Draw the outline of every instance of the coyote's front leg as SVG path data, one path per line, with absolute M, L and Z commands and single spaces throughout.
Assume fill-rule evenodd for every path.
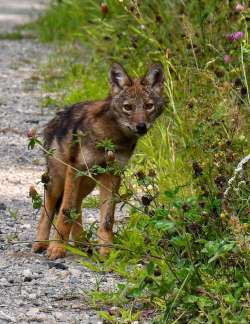
M 73 225 L 72 224 L 71 233 L 72 239 L 74 240 L 76 245 L 84 238 L 84 231 L 82 223 L 82 201 L 86 196 L 92 192 L 96 185 L 96 181 L 95 181 L 89 177 L 81 177 L 81 181 L 79 187 L 77 196 L 76 201 L 76 211 L 79 216 L 78 217 L 75 221 Z
M 120 184 L 120 176 L 115 176 L 111 174 L 103 174 L 98 177 L 98 179 L 100 182 L 100 225 L 98 233 L 99 242 L 102 244 L 108 244 L 112 243 L 113 232 L 114 214 L 116 201 L 116 197 L 115 197 L 118 192 Z M 110 248 L 107 246 L 102 246 L 100 249 L 100 255 L 106 255 L 110 252 Z
M 56 231 L 54 237 L 54 241 L 51 242 L 48 249 L 48 255 L 49 259 L 53 260 L 59 258 L 65 257 L 65 249 L 64 245 L 67 244 L 72 225 L 72 221 L 69 216 L 70 216 L 70 211 L 75 208 L 78 191 L 79 187 L 80 179 L 75 177 L 75 171 L 71 167 L 67 167 L 66 173 L 63 198 L 59 213 L 56 224 Z

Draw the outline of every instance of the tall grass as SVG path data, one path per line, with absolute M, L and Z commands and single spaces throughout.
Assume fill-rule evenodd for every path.
M 224 36 L 231 31 L 231 27 L 225 28 L 224 20 L 229 22 L 226 17 L 233 11 L 233 4 L 226 6 L 218 1 L 200 4 L 194 0 L 186 4 L 158 1 L 147 2 L 113 1 L 107 2 L 108 11 L 106 15 L 102 14 L 98 1 L 79 1 L 63 1 L 59 4 L 55 4 L 44 17 L 40 19 L 39 26 L 40 38 L 44 41 L 54 40 L 74 43 L 73 52 L 68 54 L 68 64 L 62 66 L 63 82 L 59 83 L 58 87 L 68 91 L 61 102 L 67 104 L 91 98 L 95 99 L 101 97 L 108 92 L 106 75 L 110 61 L 117 60 L 126 65 L 135 75 L 140 75 L 153 60 L 162 60 L 167 72 L 166 89 L 166 95 L 169 100 L 169 104 L 166 108 L 165 116 L 149 136 L 142 141 L 139 147 L 139 153 L 146 153 L 147 157 L 153 163 L 161 166 L 162 172 L 168 171 L 172 177 L 166 177 L 166 185 L 180 184 L 184 172 L 190 183 L 190 156 L 205 160 L 209 160 L 209 152 L 205 150 L 199 138 L 201 131 L 205 133 L 210 126 L 209 122 L 205 122 L 197 129 L 193 129 L 216 110 L 218 115 L 222 116 L 233 112 L 228 110 L 228 105 L 234 105 L 236 94 L 230 97 L 231 85 L 226 89 L 225 82 L 232 80 L 232 75 L 237 75 L 236 69 L 240 67 L 240 62 L 236 62 L 237 68 L 232 71 L 230 66 L 224 66 L 223 57 L 229 46 Z M 221 124 L 213 130 L 220 132 Z M 84 55 L 82 47 L 90 54 Z M 156 149 L 152 150 L 152 140 Z M 215 11 L 219 12 L 218 16 L 213 15 Z M 219 74 L 224 75 L 218 79 Z M 78 57 L 81 52 L 83 57 Z M 228 128 L 232 128 L 229 123 Z
M 243 243 L 249 233 L 249 221 L 246 216 L 250 207 L 244 190 L 225 211 L 222 207 L 223 192 L 236 165 L 249 150 L 249 70 L 248 59 L 250 51 L 248 37 L 250 12 L 245 3 L 239 11 L 236 1 L 199 1 L 133 0 L 99 2 L 92 0 L 63 0 L 54 3 L 32 28 L 36 29 L 42 42 L 53 41 L 57 46 L 57 50 L 50 60 L 49 65 L 43 68 L 46 92 L 56 92 L 58 98 L 53 102 L 60 106 L 67 105 L 77 101 L 102 98 L 108 93 L 107 74 L 110 62 L 114 60 L 121 62 L 135 76 L 141 75 L 152 61 L 162 61 L 166 72 L 165 92 L 167 103 L 164 113 L 150 132 L 139 144 L 128 171 L 129 176 L 142 169 L 147 173 L 151 169 L 155 169 L 156 177 L 153 181 L 159 193 L 155 207 L 149 207 L 153 218 L 133 212 L 130 223 L 121 229 L 116 238 L 117 242 L 130 252 L 114 252 L 103 266 L 117 271 L 130 281 L 132 291 L 122 285 L 111 297 L 99 292 L 93 292 L 92 299 L 112 300 L 118 305 L 127 302 L 131 307 L 120 314 L 121 321 L 127 322 L 138 313 L 142 317 L 143 311 L 134 311 L 130 301 L 138 299 L 145 304 L 144 308 L 153 309 L 159 320 L 168 323 L 247 323 L 250 317 L 248 296 L 249 278 L 247 243 Z M 237 31 L 244 31 L 243 37 L 230 42 L 228 35 Z M 102 316 L 111 321 L 116 321 L 115 316 L 102 311 Z M 146 191 L 145 184 L 137 180 L 139 186 Z M 135 267 L 140 261 L 143 266 Z M 240 224 L 234 219 L 240 217 Z M 45 103 L 51 102 L 49 97 Z M 129 268 L 132 274 L 127 274 Z

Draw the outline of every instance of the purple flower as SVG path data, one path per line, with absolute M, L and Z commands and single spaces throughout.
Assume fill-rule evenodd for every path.
M 232 33 L 226 36 L 227 39 L 231 42 L 233 42 L 239 40 L 244 37 L 244 33 L 240 31 L 239 31 Z
M 224 63 L 227 64 L 231 62 L 232 61 L 232 57 L 230 55 L 226 54 L 225 56 L 224 54 Z
M 235 11 L 238 12 L 244 11 L 246 8 L 244 5 L 238 3 L 235 7 Z

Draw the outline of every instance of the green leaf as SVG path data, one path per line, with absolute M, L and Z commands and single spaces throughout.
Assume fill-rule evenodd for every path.
M 102 174 L 107 172 L 107 169 L 101 166 L 97 165 L 93 165 L 90 170 L 91 174 L 94 175 Z
M 127 296 L 131 298 L 139 297 L 141 296 L 144 289 L 144 287 L 135 287 L 137 288 L 133 288 L 128 291 Z
M 110 151 L 115 152 L 116 148 L 116 146 L 112 141 L 112 140 L 107 138 L 103 140 L 96 144 L 96 148 L 99 149 L 104 149 L 106 151 Z
M 85 267 L 91 270 L 96 272 L 100 272 L 100 268 L 99 268 L 92 263 L 86 261 L 80 260 L 80 263 Z
M 35 197 L 32 198 L 32 205 L 34 209 L 40 209 L 42 205 L 42 199 L 40 195 L 38 194 L 36 194 Z
M 41 141 L 36 138 L 31 138 L 29 141 L 28 145 L 28 149 L 30 150 L 34 149 L 35 145 L 38 144 L 42 146 L 42 145 Z
M 198 304 L 201 309 L 207 308 L 207 307 L 211 308 L 209 307 L 215 306 L 213 305 L 217 302 L 214 300 L 214 301 L 210 298 L 206 296 L 200 296 L 197 301 Z
M 175 194 L 179 191 L 173 190 L 175 191 L 168 191 L 168 190 L 164 192 L 165 196 L 168 198 L 173 198 L 177 195 Z
M 208 262 L 209 263 L 213 262 L 214 261 L 220 257 L 225 256 L 228 252 L 232 251 L 235 247 L 235 242 L 227 242 L 223 240 L 221 241 L 210 241 L 206 243 L 204 248 L 200 251 L 203 253 L 207 254 L 210 258 Z
M 224 298 L 226 302 L 226 303 L 230 305 L 231 304 L 232 305 L 235 301 L 235 299 L 232 294 L 228 294 L 224 296 Z
M 113 249 L 109 255 L 106 261 L 105 262 L 105 267 L 108 268 L 112 266 L 115 262 L 115 261 L 119 255 L 120 252 L 118 251 L 114 251 Z
M 190 295 L 185 298 L 185 302 L 188 303 L 192 304 L 198 301 L 199 297 L 194 295 Z
M 155 214 L 154 218 L 161 219 L 167 216 L 168 212 L 165 208 L 156 208 L 155 213 Z
M 173 230 L 175 227 L 175 223 L 171 221 L 163 220 L 159 220 L 161 221 L 155 221 L 154 224 L 157 229 L 160 229 L 166 231 L 173 231 Z
M 85 252 L 77 248 L 72 246 L 73 245 L 66 245 L 65 248 L 70 252 L 73 254 L 85 257 L 88 257 L 88 254 Z
M 110 315 L 108 312 L 104 311 L 101 311 L 97 313 L 101 316 L 99 317 L 101 317 L 105 319 L 106 320 L 110 321 L 114 321 L 116 320 L 114 316 Z
M 53 156 L 56 151 L 57 150 L 53 148 L 49 148 L 51 149 L 48 149 L 46 154 L 50 156 Z
M 88 175 L 88 172 L 87 171 L 83 171 L 77 170 L 75 175 L 76 179 L 78 177 L 82 177 Z
M 150 275 L 152 275 L 154 272 L 155 265 L 153 261 L 152 262 L 151 260 L 147 266 L 147 273 Z
M 180 236 L 176 236 L 174 237 L 170 240 L 172 244 L 178 247 L 186 247 L 188 242 L 192 239 L 191 235 L 189 233 L 185 233 L 187 234 Z

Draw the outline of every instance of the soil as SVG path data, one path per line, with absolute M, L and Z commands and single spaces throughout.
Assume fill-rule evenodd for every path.
M 38 184 L 45 169 L 42 153 L 36 150 L 28 151 L 27 130 L 34 127 L 41 133 L 43 127 L 54 112 L 40 108 L 43 95 L 41 89 L 42 82 L 39 77 L 39 66 L 48 59 L 50 48 L 29 37 L 14 40 L 2 39 L 7 37 L 1 37 L 0 44 L 0 178 L 0 301 L 0 323 L 102 323 L 95 309 L 90 306 L 86 298 L 86 294 L 99 285 L 103 289 L 110 289 L 114 286 L 117 279 L 114 274 L 102 274 L 93 272 L 82 266 L 77 258 L 72 256 L 52 262 L 47 259 L 46 253 L 39 255 L 31 252 L 31 245 L 35 235 L 35 230 L 39 214 L 34 211 L 28 194 L 30 186 L 34 185 L 41 191 L 42 187 Z M 25 23 L 39 15 L 46 6 L 46 0 L 0 0 L 0 36 L 15 31 L 17 25 Z M 97 220 L 98 213 L 96 209 L 89 208 L 84 210 L 89 222 Z

